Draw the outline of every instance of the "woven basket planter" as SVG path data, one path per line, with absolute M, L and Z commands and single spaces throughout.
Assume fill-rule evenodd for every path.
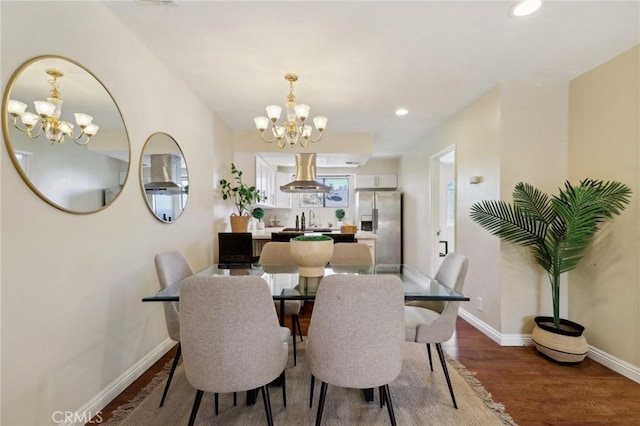
M 584 327 L 579 324 L 564 319 L 560 319 L 561 329 L 554 328 L 552 317 L 539 316 L 535 318 L 536 325 L 533 330 L 532 335 L 532 340 L 535 345 L 537 350 L 551 359 L 561 363 L 580 363 L 586 356 L 588 349 L 587 341 L 583 335 Z
M 234 213 L 230 216 L 230 220 L 232 232 L 247 232 L 249 220 L 251 218 L 247 215 L 238 216 Z

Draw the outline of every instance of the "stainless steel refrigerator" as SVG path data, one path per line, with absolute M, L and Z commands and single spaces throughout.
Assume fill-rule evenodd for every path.
M 402 193 L 398 191 L 386 191 L 362 190 L 356 192 L 356 219 L 360 230 L 374 232 L 377 236 L 375 244 L 376 264 L 399 264 L 403 262 L 402 251 Z

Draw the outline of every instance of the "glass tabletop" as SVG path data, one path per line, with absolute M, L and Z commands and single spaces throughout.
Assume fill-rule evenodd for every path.
M 299 277 L 297 266 L 293 266 L 262 264 L 214 264 L 194 274 L 200 276 L 233 276 L 254 275 L 262 277 L 268 283 L 274 300 L 314 300 L 317 289 L 321 282 L 323 277 Z M 324 272 L 324 276 L 335 274 L 356 274 L 360 275 L 377 274 L 386 274 L 398 276 L 403 281 L 405 300 L 469 301 L 468 297 L 405 265 L 397 264 L 390 265 L 384 264 L 376 265 L 326 265 Z M 165 289 L 142 299 L 143 302 L 156 302 L 179 301 L 180 282 L 176 282 Z

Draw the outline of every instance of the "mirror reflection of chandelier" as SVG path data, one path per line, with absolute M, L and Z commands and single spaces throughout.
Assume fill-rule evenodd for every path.
M 305 104 L 296 104 L 293 92 L 293 84 L 299 77 L 293 73 L 287 73 L 284 77 L 289 83 L 289 95 L 287 96 L 286 111 L 286 121 L 280 124 L 277 123 L 281 114 L 282 108 L 277 105 L 270 105 L 266 107 L 268 117 L 261 116 L 254 119 L 255 124 L 264 142 L 271 143 L 278 141 L 279 148 L 283 148 L 287 143 L 290 147 L 294 147 L 298 141 L 302 147 L 305 147 L 309 141 L 313 143 L 320 141 L 323 132 L 326 127 L 327 119 L 324 115 L 313 118 L 314 127 L 318 132 L 318 138 L 312 139 L 312 127 L 304 122 L 308 118 L 310 107 Z M 264 133 L 269 126 L 269 122 L 271 122 L 272 139 L 265 138 Z
M 93 118 L 87 114 L 75 113 L 75 120 L 81 131 L 77 136 L 74 132 L 74 125 L 68 122 L 59 120 L 62 112 L 63 100 L 59 96 L 57 79 L 63 77 L 63 73 L 55 69 L 47 69 L 46 73 L 53 78 L 48 81 L 52 88 L 46 101 L 34 101 L 37 114 L 26 111 L 27 107 L 25 103 L 14 100 L 8 100 L 7 109 L 15 128 L 26 133 L 28 137 L 34 139 L 39 137 L 43 132 L 52 144 L 56 142 L 63 143 L 66 135 L 78 144 L 83 146 L 88 144 L 91 137 L 97 133 L 99 127 L 92 123 Z M 19 125 L 17 118 L 20 117 L 24 128 Z

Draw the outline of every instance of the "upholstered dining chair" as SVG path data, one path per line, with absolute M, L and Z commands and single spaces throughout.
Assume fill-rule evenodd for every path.
M 287 365 L 289 330 L 280 326 L 274 309 L 271 293 L 265 280 L 256 276 L 199 276 L 195 275 L 184 280 L 180 290 L 181 330 L 183 353 L 183 363 L 188 381 L 197 390 L 188 425 L 194 424 L 202 397 L 204 392 L 225 393 L 261 389 L 268 425 L 273 424 L 267 385 L 280 376 L 283 387 L 283 401 L 286 408 L 286 384 L 284 371 Z
M 279 242 L 273 241 L 265 244 L 262 249 L 258 263 L 266 265 L 272 265 L 295 266 L 296 264 L 290 253 L 289 242 Z M 296 328 L 302 342 L 304 341 L 300 324 L 299 316 L 305 301 L 297 300 L 286 300 L 284 303 L 284 316 L 291 316 L 293 344 L 293 348 L 294 366 L 297 365 Z M 274 302 L 277 312 L 280 312 L 280 302 Z
M 330 260 L 329 264 L 373 265 L 373 260 L 369 246 L 363 243 L 341 243 L 335 242 L 334 247 L 333 254 Z
M 249 232 L 220 232 L 218 235 L 218 263 L 223 264 L 246 263 L 253 263 L 255 259 L 253 255 L 253 235 Z
M 454 407 L 458 408 L 441 344 L 452 337 L 455 327 L 460 302 L 447 302 L 440 304 L 430 304 L 418 302 L 405 305 L 405 332 L 407 341 L 426 344 L 431 371 L 433 371 L 430 344 L 435 344 L 450 393 Z M 468 258 L 462 254 L 450 253 L 445 256 L 434 278 L 441 283 L 461 293 L 463 289 L 468 266 Z
M 388 384 L 398 376 L 401 370 L 403 354 L 404 320 L 403 316 L 404 294 L 402 281 L 394 275 L 358 275 L 336 274 L 324 277 L 317 293 L 307 339 L 306 357 L 312 377 L 310 403 L 313 398 L 313 388 L 316 377 L 322 382 L 315 424 L 320 426 L 327 392 L 328 384 L 344 387 L 362 389 L 379 387 L 381 403 L 386 403 L 391 424 L 396 425 L 391 396 Z
M 164 289 L 170 285 L 183 279 L 193 274 L 193 271 L 188 261 L 182 253 L 178 251 L 168 251 L 156 255 L 154 259 L 161 290 Z M 168 390 L 181 355 L 180 330 L 180 314 L 177 302 L 163 302 L 166 326 L 170 338 L 178 343 L 177 348 L 160 404 L 160 408 L 163 406 Z

